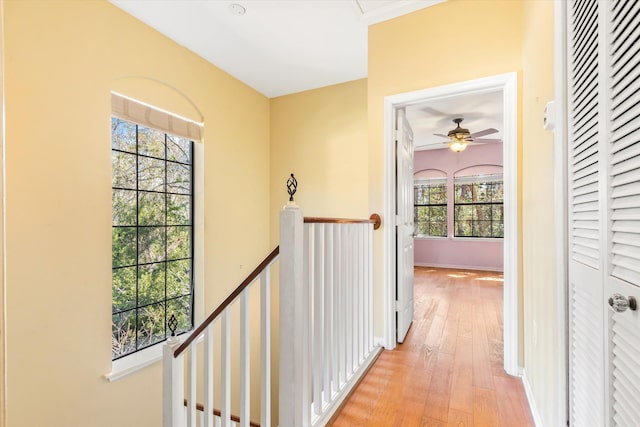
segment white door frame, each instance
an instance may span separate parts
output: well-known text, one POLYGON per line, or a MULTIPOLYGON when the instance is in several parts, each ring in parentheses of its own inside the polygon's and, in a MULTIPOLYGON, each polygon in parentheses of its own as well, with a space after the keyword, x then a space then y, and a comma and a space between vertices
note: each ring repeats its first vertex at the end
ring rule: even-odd
POLYGON ((555 335, 557 356, 556 363, 557 374, 555 380, 555 386, 560 400, 553 415, 554 425, 566 425, 569 419, 569 405, 568 376, 569 372, 568 347, 568 258, 568 202, 567 198, 568 190, 568 139, 567 135, 568 127, 567 93, 568 89, 567 62, 568 53, 567 28, 567 2, 554 2, 554 102, 553 111, 547 113, 552 115, 554 136, 554 188, 556 248, 556 320, 555 335))
POLYGON ((518 252, 518 161, 517 118, 518 114, 517 73, 513 72, 452 84, 384 97, 384 217, 389 219, 384 231, 383 242, 384 293, 383 298, 385 318, 385 348, 390 349, 395 348, 395 255, 394 210, 396 196, 394 175, 395 153, 394 147, 395 141, 394 129, 395 109, 440 98, 466 94, 480 93, 501 90, 503 94, 503 124, 504 220, 504 311, 504 370, 511 375, 520 375, 518 344, 519 317, 518 280, 520 270, 518 252))

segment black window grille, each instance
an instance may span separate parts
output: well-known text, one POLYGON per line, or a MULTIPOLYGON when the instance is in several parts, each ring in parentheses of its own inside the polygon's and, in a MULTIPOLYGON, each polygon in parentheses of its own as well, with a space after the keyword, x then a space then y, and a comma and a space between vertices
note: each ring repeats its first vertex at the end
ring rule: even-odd
POLYGON ((112 360, 117 359, 165 340, 170 333, 167 326, 168 318, 174 313, 178 321, 177 333, 182 333, 193 328, 193 207, 193 141, 112 117, 112 360))
POLYGON ((426 236, 447 237, 447 190, 446 181, 439 180, 435 182, 416 182, 414 185, 414 222, 416 229, 416 235, 426 237, 426 236))
POLYGON ((493 238, 504 238, 503 205, 503 183, 501 175, 500 178, 483 179, 482 177, 466 177, 454 180, 454 237, 493 238))

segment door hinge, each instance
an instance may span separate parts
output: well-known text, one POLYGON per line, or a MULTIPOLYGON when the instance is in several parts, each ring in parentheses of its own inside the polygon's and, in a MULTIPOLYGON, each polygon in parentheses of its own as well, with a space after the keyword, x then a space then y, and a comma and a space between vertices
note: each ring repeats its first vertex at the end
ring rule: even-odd
POLYGON ((399 307, 400 305, 398 300, 394 301, 394 311, 398 312, 399 311, 399 307))
POLYGON ((402 131, 398 129, 396 129, 395 132, 395 137, 396 141, 399 141, 401 139, 402 135, 402 131))

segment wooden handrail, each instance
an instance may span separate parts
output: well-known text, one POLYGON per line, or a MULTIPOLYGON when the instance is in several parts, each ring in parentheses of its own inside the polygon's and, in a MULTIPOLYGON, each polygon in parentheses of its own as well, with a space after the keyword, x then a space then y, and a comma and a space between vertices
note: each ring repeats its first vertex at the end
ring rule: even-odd
POLYGON ((174 352, 174 358, 179 356, 229 305, 241 294, 243 290, 253 282, 258 276, 275 258, 279 253, 279 246, 277 246, 247 277, 202 323, 198 326, 174 352))
POLYGON ((368 223, 372 223, 374 226, 374 230, 377 230, 381 225, 381 217, 377 214, 373 213, 369 219, 358 219, 336 218, 307 217, 304 217, 304 223, 330 223, 349 224, 368 223))
MULTIPOLYGON (((237 416, 232 414, 229 419, 234 422, 239 423, 241 418, 237 416)), ((200 403, 196 403, 196 409, 197 411, 204 412, 204 405, 200 403)), ((221 417, 221 411, 217 409, 213 409, 213 415, 220 417, 221 417)), ((249 421, 249 423, 250 427, 260 427, 260 424, 252 421, 249 421)), ((188 403, 187 399, 184 399, 184 405, 185 407, 189 404, 188 403)))

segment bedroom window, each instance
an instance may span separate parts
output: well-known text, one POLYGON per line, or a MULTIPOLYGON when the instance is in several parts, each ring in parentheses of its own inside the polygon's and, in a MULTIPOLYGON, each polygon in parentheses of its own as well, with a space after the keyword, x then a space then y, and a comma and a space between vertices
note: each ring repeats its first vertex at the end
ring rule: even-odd
POLYGON ((194 258, 193 227, 193 141, 187 137, 179 136, 119 117, 115 113, 111 120, 112 138, 112 359, 116 360, 165 340, 170 333, 167 323, 171 315, 175 315, 178 321, 178 332, 185 332, 193 328, 193 262, 194 258))
POLYGON ((504 238, 503 207, 503 179, 501 174, 454 177, 454 237, 493 238, 504 238))
POLYGON ((414 221, 416 229, 416 237, 447 237, 447 186, 446 177, 442 178, 416 178, 414 182, 414 221))

